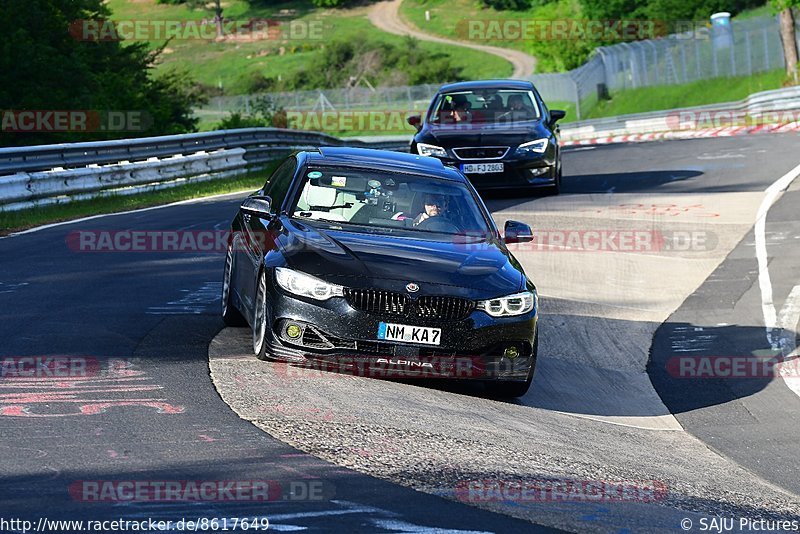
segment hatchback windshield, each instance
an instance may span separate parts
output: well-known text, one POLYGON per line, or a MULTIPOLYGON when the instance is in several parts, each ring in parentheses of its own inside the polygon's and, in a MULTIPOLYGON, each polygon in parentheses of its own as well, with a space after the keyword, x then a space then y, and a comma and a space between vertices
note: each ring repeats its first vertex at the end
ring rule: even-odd
POLYGON ((481 210, 467 187, 459 183, 418 175, 346 168, 319 167, 307 169, 299 195, 295 200, 293 214, 295 218, 383 228, 402 228, 415 231, 453 234, 466 233, 487 234, 490 230, 481 210))
POLYGON ((480 90, 454 92, 439 95, 433 106, 429 121, 435 124, 501 123, 537 120, 541 114, 531 91, 512 90, 484 89, 480 90))

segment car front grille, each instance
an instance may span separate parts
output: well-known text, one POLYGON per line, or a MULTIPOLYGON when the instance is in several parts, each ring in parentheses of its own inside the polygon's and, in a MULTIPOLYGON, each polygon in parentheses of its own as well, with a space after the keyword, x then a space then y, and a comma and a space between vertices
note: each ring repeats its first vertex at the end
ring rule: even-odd
POLYGON ((502 159, 508 151, 510 147, 506 146, 491 146, 487 147, 468 147, 454 148, 453 151, 460 160, 487 160, 502 159))
POLYGON ((345 289, 345 297, 350 306, 356 309, 378 315, 405 318, 414 318, 448 320, 460 320, 466 318, 474 309, 474 302, 463 298, 443 296, 423 296, 415 300, 404 294, 380 290, 364 289, 345 289))

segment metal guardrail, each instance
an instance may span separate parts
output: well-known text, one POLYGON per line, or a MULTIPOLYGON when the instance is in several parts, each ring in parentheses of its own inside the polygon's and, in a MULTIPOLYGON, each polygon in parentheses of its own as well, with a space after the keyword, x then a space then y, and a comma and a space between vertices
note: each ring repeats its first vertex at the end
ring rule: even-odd
POLYGON ((800 110, 800 86, 786 88, 755 93, 740 101, 625 115, 566 123, 561 127, 563 141, 573 141, 603 136, 611 136, 642 133, 651 133, 672 130, 678 123, 691 124, 693 121, 692 117, 703 119, 703 112, 709 112, 709 121, 726 112, 740 112, 751 117, 755 115, 776 111, 786 112, 800 110))
POLYGON ((94 142, 49 145, 15 148, 0 148, 0 176, 22 172, 40 171, 58 168, 72 168, 95 164, 106 164, 124 161, 136 161, 162 157, 232 148, 244 148, 253 154, 268 153, 273 150, 287 151, 302 146, 359 146, 395 150, 401 147, 395 142, 367 142, 339 138, 316 132, 269 128, 248 128, 188 134, 94 142))
MULTIPOLYGON (((320 146, 351 146, 406 151, 409 141, 407 137, 371 140, 343 139, 316 132, 268 128, 250 128, 180 135, 109 141, 14 148, 0 148, 0 211, 7 211, 111 194, 128 194, 174 186, 184 183, 234 175, 261 168, 269 161, 297 149, 316 148, 320 146)), ((743 101, 567 123, 562 126, 562 141, 579 141, 594 138, 671 131, 677 126, 692 128, 692 117, 701 116, 702 112, 739 112, 751 116, 772 111, 800 111, 800 86, 753 94, 743 101)))
POLYGON ((133 139, 13 148, 0 148, 0 211, 8 211, 112 194, 128 194, 178 185, 190 181, 199 181, 239 174, 264 167, 267 162, 294 150, 316 148, 322 146, 346 146, 396 150, 407 150, 409 139, 365 141, 339 138, 316 132, 268 128, 244 129, 133 139))

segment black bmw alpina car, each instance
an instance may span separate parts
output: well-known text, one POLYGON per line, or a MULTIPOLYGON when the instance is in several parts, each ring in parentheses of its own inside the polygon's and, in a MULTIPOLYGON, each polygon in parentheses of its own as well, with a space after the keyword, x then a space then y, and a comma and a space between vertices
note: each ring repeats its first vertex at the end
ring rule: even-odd
POLYGON ((565 111, 549 109, 531 82, 515 80, 485 80, 455 83, 442 86, 434 97, 424 118, 417 115, 409 117, 408 122, 419 130, 409 147, 411 153, 438 158, 463 172, 478 189, 509 189, 524 190, 539 189, 556 194, 560 191, 562 170, 557 121, 565 117, 565 111))
POLYGON ((229 325, 252 326, 254 352, 260 358, 382 376, 416 376, 483 380, 494 395, 522 396, 530 387, 537 356, 537 295, 534 285, 505 245, 532 240, 529 226, 509 220, 502 237, 475 189, 460 171, 446 166, 436 158, 367 149, 322 148, 317 151, 299 152, 289 157, 277 168, 263 188, 244 200, 232 223, 232 236, 226 257, 222 300, 224 321, 229 325))

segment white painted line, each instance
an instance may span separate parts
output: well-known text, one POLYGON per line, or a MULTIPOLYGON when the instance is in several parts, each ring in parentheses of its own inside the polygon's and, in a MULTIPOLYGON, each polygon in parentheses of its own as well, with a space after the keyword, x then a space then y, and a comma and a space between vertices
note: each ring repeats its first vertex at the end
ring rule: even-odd
POLYGON ((493 532, 485 531, 444 529, 438 528, 424 527, 403 521, 396 520, 372 519, 372 523, 378 527, 390 531, 400 533, 407 533, 454 534, 493 534, 493 532))
POLYGON ((783 362, 779 365, 780 375, 789 389, 800 397, 800 375, 797 370, 800 365, 800 356, 796 342, 796 334, 795 330, 800 322, 800 285, 796 285, 792 290, 786 300, 778 316, 777 326, 781 329, 780 346, 783 362))
POLYGON ((781 195, 800 174, 800 165, 798 165, 768 187, 765 191, 766 195, 761 204, 757 213, 755 229, 756 254, 759 272, 758 282, 761 293, 761 301, 767 340, 774 349, 778 349, 778 338, 775 331, 777 327, 777 316, 774 304, 772 286, 768 266, 768 257, 765 234, 766 218, 769 210, 781 195))

